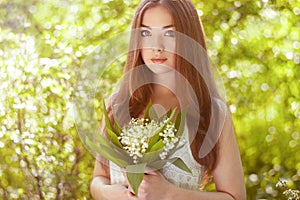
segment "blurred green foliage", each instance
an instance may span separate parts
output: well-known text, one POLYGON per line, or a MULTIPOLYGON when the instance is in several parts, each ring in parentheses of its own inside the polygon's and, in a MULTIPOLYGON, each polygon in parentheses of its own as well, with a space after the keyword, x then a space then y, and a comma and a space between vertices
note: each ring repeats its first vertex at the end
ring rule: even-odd
MULTIPOLYGON (((88 59, 92 51, 103 42, 123 31, 128 30, 138 1, 134 0, 115 1, 111 0, 94 1, 90 0, 38 0, 21 1, 17 0, 0 0, 0 156, 0 199, 90 199, 89 189, 94 163, 94 159, 85 148, 78 137, 72 114, 72 98, 76 93, 76 73, 88 59)), ((206 33, 209 52, 212 64, 216 69, 218 78, 222 79, 226 92, 226 99, 233 115, 244 168, 248 199, 284 199, 281 189, 275 186, 280 178, 287 180, 287 185, 293 189, 300 189, 300 65, 300 2, 296 0, 239 0, 213 1, 193 0, 201 17, 206 33)), ((104 81, 95 96, 103 97, 103 93, 109 91, 121 75, 124 59, 124 55, 105 74, 104 81)), ((96 108, 100 102, 95 102, 96 108)))

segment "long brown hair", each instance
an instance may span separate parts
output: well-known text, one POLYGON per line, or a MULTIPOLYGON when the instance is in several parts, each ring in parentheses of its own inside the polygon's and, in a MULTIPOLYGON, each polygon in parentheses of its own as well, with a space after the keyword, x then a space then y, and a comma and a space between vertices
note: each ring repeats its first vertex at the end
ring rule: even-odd
MULTIPOLYGON (((209 172, 214 169, 217 157, 218 142, 214 147, 210 153, 203 158, 199 158, 199 152, 210 123, 211 111, 211 97, 210 92, 212 92, 218 97, 207 57, 205 40, 203 28, 195 7, 191 1, 187 0, 143 0, 139 5, 136 11, 132 25, 132 29, 136 29, 140 28, 144 13, 149 8, 161 5, 168 9, 173 17, 175 30, 185 35, 201 45, 203 51, 190 49, 194 47, 185 45, 183 42, 177 41, 179 45, 176 45, 181 55, 187 55, 189 56, 188 60, 181 56, 176 55, 176 64, 175 68, 189 83, 192 87, 196 95, 200 114, 199 126, 198 127, 194 139, 190 145, 194 159, 200 164, 206 167, 206 172, 209 172), (199 69, 206 72, 207 77, 203 77, 199 71, 199 69), (191 63, 197 63, 197 68, 191 63)), ((131 117, 139 117, 143 112, 151 97, 153 91, 150 83, 139 88, 134 91, 130 91, 129 110, 131 117)), ((140 49, 136 47, 138 46, 137 35, 133 34, 131 36, 129 49, 135 49, 128 52, 127 60, 124 71, 126 73, 134 68, 145 64, 141 56, 140 49)), ((130 90, 130 83, 121 85, 121 90, 130 90)), ((194 116, 187 116, 187 123, 188 127, 192 126, 190 123, 193 121, 188 119, 194 116)), ((122 94, 118 94, 118 98, 122 98, 122 94)))

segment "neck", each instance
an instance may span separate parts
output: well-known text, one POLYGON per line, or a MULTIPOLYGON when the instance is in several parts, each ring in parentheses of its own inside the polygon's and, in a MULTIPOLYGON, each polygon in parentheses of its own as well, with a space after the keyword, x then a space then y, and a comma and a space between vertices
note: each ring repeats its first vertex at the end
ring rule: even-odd
POLYGON ((154 89, 154 93, 158 95, 162 95, 162 97, 174 96, 175 92, 176 94, 176 88, 175 79, 176 71, 174 70, 172 70, 165 73, 159 74, 154 74, 153 79, 154 86, 153 89, 154 89))
POLYGON ((175 70, 173 70, 166 73, 160 74, 155 74, 153 78, 153 83, 154 83, 153 87, 152 102, 160 109, 156 109, 158 113, 162 114, 162 113, 179 106, 178 101, 175 94, 176 94, 175 82, 175 70))

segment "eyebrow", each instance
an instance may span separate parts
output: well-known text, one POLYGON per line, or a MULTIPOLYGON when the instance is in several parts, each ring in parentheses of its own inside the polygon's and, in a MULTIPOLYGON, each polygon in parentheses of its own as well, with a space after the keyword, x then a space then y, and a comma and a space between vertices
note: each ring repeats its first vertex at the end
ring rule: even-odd
MULTIPOLYGON (((167 25, 162 27, 162 29, 165 29, 174 27, 174 25, 170 24, 172 25, 167 25)), ((142 24, 141 27, 143 27, 147 28, 152 29, 152 27, 142 24)))

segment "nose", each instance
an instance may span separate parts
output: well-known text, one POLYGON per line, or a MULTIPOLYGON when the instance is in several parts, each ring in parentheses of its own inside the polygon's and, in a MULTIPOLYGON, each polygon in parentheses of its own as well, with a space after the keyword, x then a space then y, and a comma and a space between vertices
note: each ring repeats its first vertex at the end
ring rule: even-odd
POLYGON ((153 51, 162 53, 164 50, 163 37, 162 39, 161 34, 156 34, 153 39, 153 43, 152 48, 153 51))
POLYGON ((162 53, 164 50, 164 48, 162 47, 153 47, 152 49, 153 51, 162 53))
POLYGON ((154 53, 154 56, 158 58, 159 57, 160 57, 164 50, 163 48, 154 48, 152 49, 154 53))

